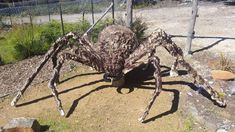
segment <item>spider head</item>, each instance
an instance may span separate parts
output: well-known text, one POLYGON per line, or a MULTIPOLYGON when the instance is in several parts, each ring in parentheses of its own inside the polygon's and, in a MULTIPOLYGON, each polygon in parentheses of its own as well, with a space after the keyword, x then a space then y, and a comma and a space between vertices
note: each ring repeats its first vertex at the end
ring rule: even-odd
POLYGON ((104 81, 109 82, 111 82, 112 86, 119 87, 123 86, 125 82, 125 79, 124 74, 121 74, 117 76, 112 76, 108 73, 105 73, 103 77, 104 79, 104 81))
POLYGON ((122 72, 123 67, 120 65, 116 65, 109 63, 108 65, 107 63, 106 71, 103 77, 104 79, 104 81, 109 82, 117 81, 123 78, 124 76, 124 74, 122 72))
POLYGON ((104 81, 109 82, 117 81, 123 78, 124 76, 124 74, 122 73, 119 74, 114 76, 115 75, 113 75, 109 73, 105 73, 103 76, 104 81))

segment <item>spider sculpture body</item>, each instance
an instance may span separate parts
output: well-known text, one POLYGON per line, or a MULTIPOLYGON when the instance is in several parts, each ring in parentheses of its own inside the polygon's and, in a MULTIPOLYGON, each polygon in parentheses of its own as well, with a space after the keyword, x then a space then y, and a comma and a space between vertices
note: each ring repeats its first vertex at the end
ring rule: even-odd
POLYGON ((62 107, 62 103, 58 97, 58 93, 56 89, 56 84, 59 83, 59 75, 61 67, 65 60, 73 60, 81 63, 91 67, 99 71, 104 72, 104 80, 109 80, 115 85, 122 85, 118 83, 114 83, 123 80, 126 73, 137 67, 143 63, 137 62, 138 61, 145 56, 148 56, 148 64, 152 64, 155 70, 153 75, 155 79, 155 90, 145 111, 143 115, 139 120, 143 122, 148 114, 150 109, 156 98, 160 94, 162 86, 162 82, 160 72, 160 60, 155 54, 155 49, 159 46, 163 46, 175 59, 175 60, 171 68, 170 75, 173 76, 177 75, 177 67, 179 64, 186 68, 188 72, 195 79, 194 83, 202 85, 207 92, 211 95, 211 99, 215 101, 218 105, 222 106, 226 105, 224 98, 220 96, 218 92, 213 89, 201 76, 197 74, 197 71, 192 68, 189 63, 184 60, 182 50, 171 40, 170 36, 166 34, 163 30, 158 29, 151 34, 142 41, 138 43, 136 36, 130 29, 123 26, 115 25, 106 27, 99 35, 97 44, 93 44, 83 37, 71 32, 57 40, 46 54, 40 65, 35 69, 35 71, 28 79, 17 95, 13 100, 11 104, 13 106, 15 106, 17 102, 35 77, 41 69, 46 62, 51 58, 53 63, 54 68, 53 72, 52 77, 49 82, 48 86, 51 90, 56 102, 59 111, 62 116, 64 115, 64 111, 62 107), (64 50, 64 46, 65 47, 69 48, 71 50, 64 50))

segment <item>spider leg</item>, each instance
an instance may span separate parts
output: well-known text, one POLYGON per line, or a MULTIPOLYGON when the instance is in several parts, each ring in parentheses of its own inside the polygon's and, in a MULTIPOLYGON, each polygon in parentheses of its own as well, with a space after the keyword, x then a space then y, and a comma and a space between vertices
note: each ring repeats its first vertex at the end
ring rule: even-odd
MULTIPOLYGON (((52 46, 45 55, 43 59, 40 63, 40 64, 26 81, 17 94, 13 99, 11 103, 11 106, 16 106, 16 104, 21 97, 24 93, 33 80, 40 71, 42 68, 51 57, 56 56, 57 53, 61 51, 63 47, 69 43, 69 41, 71 38, 75 40, 80 40, 79 36, 74 33, 71 32, 69 33, 64 36, 57 39, 52 46)), ((55 59, 54 61, 56 61, 55 59)))
POLYGON ((125 74, 137 67, 144 63, 142 62, 136 62, 139 60, 143 57, 147 55, 148 57, 148 61, 147 65, 152 64, 154 66, 155 70, 153 75, 155 79, 155 90, 149 103, 146 108, 144 113, 139 119, 139 121, 143 122, 148 114, 153 104, 156 99, 156 97, 160 94, 162 87, 162 82, 160 72, 161 72, 160 65, 160 60, 157 56, 153 55, 155 54, 155 49, 148 50, 150 49, 147 47, 141 47, 141 48, 136 50, 126 61, 125 65, 125 69, 123 71, 124 75, 125 74))
POLYGON ((153 75, 155 79, 155 90, 149 103, 146 108, 144 113, 139 119, 139 121, 143 122, 148 114, 149 114, 149 112, 153 104, 156 99, 156 97, 160 94, 162 87, 162 81, 160 73, 161 72, 160 65, 160 61, 158 57, 157 56, 153 56, 149 58, 149 62, 154 66, 155 70, 154 75, 153 75))
POLYGON ((65 59, 65 58, 62 54, 62 56, 57 62, 56 66, 54 68, 53 72, 52 77, 49 82, 48 85, 48 86, 51 90, 53 96, 54 96, 57 106, 57 107, 59 111, 61 116, 64 116, 65 115, 62 105, 61 101, 58 96, 58 91, 56 89, 56 84, 55 86, 57 79, 58 81, 59 75, 59 73, 63 63, 64 63, 65 59))
POLYGON ((176 68, 178 64, 179 64, 184 67, 193 78, 194 79, 194 83, 196 83, 200 85, 211 95, 211 99, 215 101, 219 106, 226 106, 226 102, 222 93, 222 97, 220 93, 211 87, 205 79, 200 75, 197 72, 189 63, 184 60, 183 53, 182 49, 175 44, 171 39, 169 35, 168 35, 163 31, 161 30, 162 33, 160 34, 163 34, 162 38, 163 40, 161 44, 172 56, 176 58, 176 60, 174 63, 174 64, 171 69, 171 72, 173 75, 176 70, 177 72, 176 68))
POLYGON ((171 67, 170 74, 171 77, 174 77, 179 75, 178 72, 177 68, 178 64, 178 58, 177 58, 171 67))

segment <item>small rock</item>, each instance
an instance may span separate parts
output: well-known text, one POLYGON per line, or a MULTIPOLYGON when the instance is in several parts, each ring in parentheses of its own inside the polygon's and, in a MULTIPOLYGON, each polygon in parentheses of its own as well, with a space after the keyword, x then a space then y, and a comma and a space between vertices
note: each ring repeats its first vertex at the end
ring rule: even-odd
POLYGON ((7 124, 3 127, 4 132, 19 132, 17 131, 24 132, 40 132, 41 127, 37 120, 32 118, 29 118, 22 117, 18 118, 15 118, 13 119, 7 124))
POLYGON ((219 129, 215 132, 227 132, 227 130, 223 129, 219 129))
POLYGON ((212 81, 207 82, 211 85, 215 82, 212 81))
POLYGON ((232 95, 235 95, 235 81, 233 81, 231 85, 230 92, 232 95))
POLYGON ((192 96, 194 95, 190 92, 186 93, 190 96, 192 96))

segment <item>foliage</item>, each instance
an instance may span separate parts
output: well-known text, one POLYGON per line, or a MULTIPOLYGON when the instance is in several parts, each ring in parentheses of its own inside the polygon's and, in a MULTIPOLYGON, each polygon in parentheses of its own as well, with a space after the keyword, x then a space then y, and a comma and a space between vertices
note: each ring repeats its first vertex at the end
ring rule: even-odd
POLYGON ((142 21, 143 20, 139 17, 137 18, 136 18, 134 22, 133 22, 131 26, 131 30, 135 33, 138 39, 141 40, 144 38, 145 32, 148 28, 146 23, 142 21))
MULTIPOLYGON (((136 17, 131 25, 131 27, 130 27, 133 32, 135 33, 138 40, 141 41, 145 38, 145 32, 148 28, 146 23, 144 22, 143 21, 141 17, 136 17)), ((117 24, 125 26, 126 24, 124 20, 122 19, 124 18, 118 18, 116 21, 117 24)))
POLYGON ((143 2, 134 1, 133 6, 134 9, 139 9, 143 8, 157 4, 157 1, 155 0, 143 0, 143 2))
POLYGON ((189 132, 193 131, 193 127, 195 120, 191 115, 190 117, 189 117, 184 121, 184 125, 182 131, 183 132, 189 132))
MULTIPOLYGON (((46 24, 40 25, 33 25, 33 26, 28 24, 20 25, 16 25, 10 30, 8 31, 4 37, 4 39, 0 39, 0 55, 2 56, 2 60, 5 64, 10 63, 30 57, 35 55, 39 55, 43 54, 50 48, 52 43, 60 36, 62 35, 61 23, 57 21, 50 21, 52 22, 46 24)), ((91 26, 89 22, 86 20, 82 21, 77 22, 79 23, 64 23, 65 34, 66 33, 71 31, 76 32, 77 32, 81 35, 83 35, 87 29, 91 26)), ((98 35, 98 34, 104 27, 112 23, 111 19, 107 19, 103 21, 102 21, 96 25, 90 34, 88 34, 88 35, 93 42, 97 41, 98 35)))

